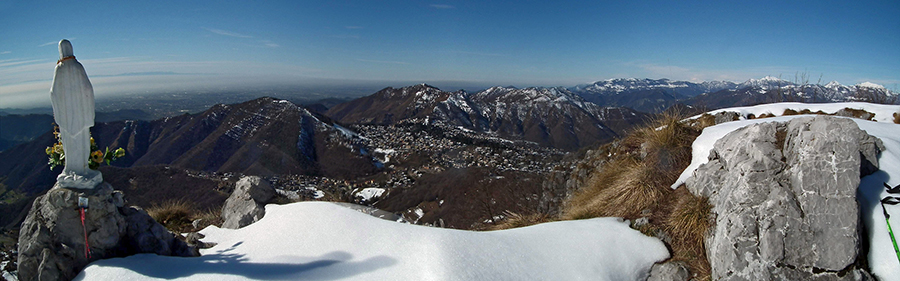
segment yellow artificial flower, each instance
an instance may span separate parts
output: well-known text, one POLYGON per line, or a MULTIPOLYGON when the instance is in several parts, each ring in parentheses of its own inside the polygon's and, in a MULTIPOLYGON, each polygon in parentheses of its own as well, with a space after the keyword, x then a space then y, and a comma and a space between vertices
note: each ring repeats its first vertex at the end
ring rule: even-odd
POLYGON ((102 163, 104 159, 104 153, 99 150, 92 152, 90 156, 91 160, 95 162, 96 163, 102 163))
POLYGON ((122 148, 117 148, 119 149, 115 150, 114 156, 117 158, 120 158, 124 156, 125 154, 125 150, 122 148))

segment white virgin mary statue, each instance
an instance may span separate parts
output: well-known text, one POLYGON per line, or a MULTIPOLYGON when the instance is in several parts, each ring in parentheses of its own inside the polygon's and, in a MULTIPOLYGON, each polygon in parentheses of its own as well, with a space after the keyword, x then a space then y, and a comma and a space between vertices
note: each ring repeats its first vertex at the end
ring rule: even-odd
POLYGON ((90 129, 94 124, 95 113, 93 88, 83 67, 74 57, 72 44, 66 39, 59 41, 59 48, 60 58, 56 66, 52 86, 50 93, 55 121, 59 126, 60 138, 63 145, 65 156, 65 168, 57 178, 57 183, 60 187, 84 189, 92 189, 104 180, 100 172, 89 168, 90 142, 90 129))

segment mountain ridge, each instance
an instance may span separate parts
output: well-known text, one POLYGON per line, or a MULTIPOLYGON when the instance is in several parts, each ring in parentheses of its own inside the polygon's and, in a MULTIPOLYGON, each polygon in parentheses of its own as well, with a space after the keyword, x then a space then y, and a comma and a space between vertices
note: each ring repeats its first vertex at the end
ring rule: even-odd
POLYGON ((615 138, 634 124, 639 124, 647 119, 647 115, 630 109, 620 108, 605 108, 589 102, 565 88, 528 87, 523 89, 498 86, 474 93, 463 91, 449 92, 424 84, 398 88, 386 88, 374 94, 335 106, 324 114, 339 122, 355 124, 392 124, 403 120, 422 119, 431 123, 438 122, 514 140, 525 140, 548 146, 569 150, 576 150, 582 147, 615 138))

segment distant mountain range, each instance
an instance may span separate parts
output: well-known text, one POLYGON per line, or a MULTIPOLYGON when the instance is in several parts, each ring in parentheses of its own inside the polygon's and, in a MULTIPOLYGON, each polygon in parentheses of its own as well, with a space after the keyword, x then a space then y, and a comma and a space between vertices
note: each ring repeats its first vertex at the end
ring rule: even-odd
POLYGON ((534 88, 494 87, 475 93, 469 93, 465 91, 447 92, 426 84, 399 88, 386 88, 374 94, 332 107, 325 114, 339 122, 358 124, 390 124, 409 119, 421 119, 431 123, 440 123, 514 140, 528 140, 542 145, 573 151, 584 146, 611 140, 630 128, 647 120, 649 115, 626 108, 598 106, 563 88, 534 88))
MULTIPOLYGON (((868 83, 846 86, 834 82, 823 85, 798 84, 771 77, 738 83, 724 82, 695 83, 662 79, 615 79, 569 88, 526 87, 493 87, 477 92, 445 91, 426 84, 383 89, 371 95, 345 102, 335 100, 308 107, 299 106, 291 102, 267 97, 229 105, 217 104, 201 112, 152 120, 140 120, 150 115, 138 110, 120 110, 109 116, 131 120, 96 123, 91 133, 101 146, 124 147, 127 155, 112 164, 109 180, 121 185, 133 183, 139 174, 171 175, 169 181, 142 180, 144 186, 128 187, 178 191, 153 187, 177 184, 182 171, 217 172, 267 176, 286 175, 304 175, 369 183, 383 181, 381 188, 401 182, 449 182, 447 193, 455 185, 482 182, 476 177, 461 177, 457 175, 475 172, 501 179, 507 176, 512 179, 528 174, 536 177, 530 194, 543 194, 541 182, 549 176, 558 155, 607 142, 650 119, 656 113, 671 107, 712 109, 782 101, 819 102, 860 101, 897 104, 897 94, 879 85, 868 83), (523 165, 531 165, 526 169, 511 169, 523 165)), ((0 144, 10 147, 0 152, 0 187, 30 196, 40 194, 52 186, 61 168, 50 170, 44 150, 54 142, 50 115, 1 115, 0 144)), ((393 210, 440 210, 436 207, 424 208, 407 196, 420 196, 441 205, 427 185, 416 185, 414 192, 388 191, 381 207, 393 210)), ((469 219, 446 217, 454 225, 469 225, 469 219)), ((205 191, 213 195, 217 182, 204 181, 205 191)), ((472 187, 486 197, 495 192, 472 187)), ((147 193, 147 198, 166 197, 157 193, 147 193)), ((440 218, 427 215, 425 221, 434 221, 440 218)), ((9 213, 19 214, 20 204, 9 213)), ((510 189, 519 185, 509 181, 510 189)))
POLYGON ((588 101, 603 106, 622 106, 649 113, 660 112, 677 103, 707 107, 709 109, 765 103, 789 101, 822 103, 827 102, 864 101, 878 103, 898 103, 897 94, 880 85, 866 82, 850 86, 845 86, 833 81, 825 85, 791 82, 775 77, 767 76, 761 79, 750 79, 742 83, 737 83, 726 81, 712 81, 697 83, 664 79, 637 79, 633 78, 613 79, 572 87, 568 89, 588 101))
MULTIPOLYGON (((96 124, 92 129, 92 135, 102 147, 124 147, 127 151, 126 156, 112 163, 120 167, 166 165, 189 170, 218 172, 231 172, 260 175, 289 174, 321 175, 338 178, 358 177, 378 170, 371 156, 364 155, 348 141, 349 137, 331 124, 326 117, 314 114, 287 101, 268 98, 262 98, 240 104, 228 105, 219 104, 199 114, 185 115, 151 121, 137 121, 131 120, 96 124)), ((60 169, 49 170, 44 148, 55 142, 48 123, 44 128, 48 131, 34 140, 4 151, 0 152, 0 176, 7 187, 31 194, 42 192, 51 186, 60 169)))

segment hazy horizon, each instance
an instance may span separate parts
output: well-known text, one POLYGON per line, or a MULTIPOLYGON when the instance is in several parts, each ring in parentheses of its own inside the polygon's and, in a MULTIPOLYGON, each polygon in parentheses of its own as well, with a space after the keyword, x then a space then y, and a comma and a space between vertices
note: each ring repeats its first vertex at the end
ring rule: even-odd
POLYGON ((890 1, 792 3, 776 1, 737 3, 715 1, 691 3, 657 1, 636 3, 563 1, 543 2, 496 1, 475 3, 462 1, 426 2, 390 1, 385 2, 353 1, 320 3, 312 1, 270 1, 259 3, 181 2, 134 2, 104 1, 85 3, 66 3, 64 15, 46 9, 59 6, 39 1, 6 1, 0 7, 0 93, 0 108, 42 106, 49 103, 48 93, 60 39, 71 39, 77 59, 83 63, 99 96, 175 92, 264 87, 332 88, 351 83, 375 89, 425 83, 447 90, 486 88, 492 86, 571 86, 616 78, 663 78, 696 82, 718 80, 737 82, 775 75, 791 82, 797 73, 805 73, 813 83, 835 81, 848 85, 871 81, 895 90, 900 82, 900 38, 894 35, 900 33, 900 2, 890 1))

